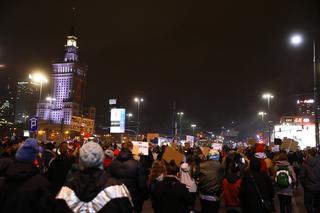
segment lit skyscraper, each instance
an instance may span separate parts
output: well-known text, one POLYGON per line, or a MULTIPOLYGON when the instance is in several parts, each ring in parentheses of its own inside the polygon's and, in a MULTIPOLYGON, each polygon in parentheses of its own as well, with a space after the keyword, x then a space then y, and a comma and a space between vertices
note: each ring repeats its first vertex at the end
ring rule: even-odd
POLYGON ((37 84, 30 82, 32 81, 18 81, 17 86, 16 96, 15 113, 15 123, 24 123, 28 121, 27 118, 35 116, 36 112, 36 107, 38 99, 39 89, 39 85, 35 85, 37 84))
POLYGON ((79 63, 78 54, 77 38, 74 33, 73 26, 70 34, 67 38, 67 42, 65 46, 65 53, 63 62, 57 63, 52 63, 52 82, 51 95, 52 99, 48 102, 42 102, 38 103, 37 108, 37 116, 42 120, 49 120, 53 123, 58 124, 64 122, 64 124, 70 124, 72 116, 78 116, 82 114, 84 100, 85 94, 85 83, 87 68, 87 66, 79 63))

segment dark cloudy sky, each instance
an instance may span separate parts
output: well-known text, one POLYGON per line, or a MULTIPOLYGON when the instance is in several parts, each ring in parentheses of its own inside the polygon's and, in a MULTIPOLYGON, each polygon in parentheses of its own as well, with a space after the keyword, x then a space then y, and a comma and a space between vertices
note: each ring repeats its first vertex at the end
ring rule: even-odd
MULTIPOLYGON (((260 98, 262 91, 272 91, 275 96, 272 106, 274 115, 292 114, 295 110, 294 105, 295 94, 312 92, 312 62, 311 39, 315 38, 320 45, 320 8, 317 0, 227 0, 223 1, 205 0, 194 1, 186 0, 141 1, 123 0, 89 1, 79 0, 74 2, 77 7, 76 29, 79 39, 80 59, 88 64, 88 101, 97 107, 99 120, 105 119, 107 99, 111 97, 117 98, 133 112, 135 108, 132 99, 135 95, 143 96, 146 100, 142 107, 141 115, 145 126, 164 129, 170 127, 171 106, 174 99, 177 104, 177 109, 185 111, 187 120, 207 129, 215 129, 232 121, 249 128, 255 123, 258 110, 265 108, 266 104, 260 98), (288 36, 295 31, 303 32, 307 37, 304 47, 294 48, 288 46, 288 36)), ((8 64, 7 73, 21 77, 25 76, 34 67, 43 67, 50 74, 50 63, 53 59, 62 58, 64 49, 65 37, 70 32, 72 0, 0 0, 0 60, 8 64)))

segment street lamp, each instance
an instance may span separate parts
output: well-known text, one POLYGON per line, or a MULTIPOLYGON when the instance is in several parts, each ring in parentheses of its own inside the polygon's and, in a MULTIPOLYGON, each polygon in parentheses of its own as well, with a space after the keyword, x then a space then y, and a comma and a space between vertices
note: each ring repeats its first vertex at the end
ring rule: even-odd
POLYGON ((29 116, 27 115, 22 115, 22 118, 24 118, 24 122, 25 124, 28 117, 29 119, 29 116))
POLYGON ((257 115, 261 116, 262 120, 264 120, 264 116, 268 115, 267 114, 266 112, 261 111, 257 113, 259 114, 257 115))
POLYGON ((182 118, 184 114, 183 112, 179 112, 177 113, 179 116, 179 134, 181 133, 182 125, 181 127, 182 123, 182 118))
POLYGON ((271 124, 270 120, 271 118, 270 114, 271 116, 270 109, 270 100, 274 98, 274 96, 270 93, 264 93, 262 96, 262 98, 267 100, 268 108, 268 122, 269 136, 268 145, 270 145, 271 141, 271 124))
MULTIPOLYGON (((317 148, 320 144, 319 135, 319 120, 318 101, 317 82, 316 60, 316 44, 315 40, 312 41, 313 57, 313 87, 314 103, 315 115, 314 113, 315 119, 315 136, 316 144, 317 148)), ((290 37, 290 41, 291 45, 296 46, 300 46, 303 42, 304 40, 302 35, 300 34, 295 34, 290 37)))
POLYGON ((29 74, 29 79, 32 80, 32 81, 40 84, 39 100, 40 103, 41 99, 42 91, 42 87, 43 83, 47 83, 48 81, 48 80, 45 75, 39 72, 35 72, 37 73, 29 74))
POLYGON ((132 113, 128 113, 127 115, 128 119, 128 127, 130 124, 130 120, 132 116, 133 118, 133 114, 132 113))
POLYGON ((194 135, 194 131, 196 127, 196 124, 191 124, 191 127, 193 131, 193 137, 194 135))
POLYGON ((270 110, 270 100, 274 98, 274 96, 272 94, 268 93, 264 93, 262 96, 262 98, 267 100, 268 106, 268 113, 270 110))
POLYGON ((138 123, 137 130, 137 135, 139 135, 140 123, 140 105, 143 101, 144 103, 144 99, 139 97, 135 97, 134 100, 137 104, 137 125, 138 123))

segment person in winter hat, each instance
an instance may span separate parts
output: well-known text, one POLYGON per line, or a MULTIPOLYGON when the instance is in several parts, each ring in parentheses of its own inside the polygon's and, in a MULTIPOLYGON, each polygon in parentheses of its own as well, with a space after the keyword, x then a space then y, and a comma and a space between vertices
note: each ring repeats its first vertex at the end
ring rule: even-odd
POLYGON ((103 164, 104 169, 107 171, 114 158, 114 152, 112 150, 106 149, 104 153, 105 153, 105 158, 103 164))
POLYGON ((38 145, 36 139, 30 138, 28 138, 20 147, 17 152, 15 156, 17 161, 32 162, 36 160, 38 151, 38 145))
POLYGON ((260 159, 260 165, 261 163, 260 167, 261 171, 266 173, 267 174, 268 174, 268 170, 267 165, 265 161, 265 160, 267 157, 265 153, 265 145, 262 143, 258 143, 260 144, 257 144, 255 148, 255 152, 254 156, 255 158, 260 159))
POLYGON ((94 142, 88 142, 81 147, 80 152, 79 160, 82 170, 74 175, 70 182, 69 182, 62 187, 56 198, 62 202, 66 203, 68 208, 62 212, 67 212, 67 210, 75 212, 96 212, 103 213, 107 212, 124 213, 132 213, 132 203, 130 193, 124 184, 120 181, 111 177, 104 171, 103 167, 104 153, 100 145, 94 142))
POLYGON ((180 182, 186 185, 187 188, 189 192, 193 199, 192 209, 194 206, 194 205, 196 198, 197 187, 196 183, 191 174, 191 169, 188 163, 184 163, 180 165, 180 182))
POLYGON ((4 181, 0 181, 0 212, 20 213, 21 212, 27 213, 40 212, 47 212, 49 213, 54 212, 54 200, 50 192, 50 185, 46 178, 41 175, 39 170, 36 166, 34 162, 37 156, 38 147, 36 139, 29 138, 21 145, 16 154, 16 160, 6 169, 4 181))

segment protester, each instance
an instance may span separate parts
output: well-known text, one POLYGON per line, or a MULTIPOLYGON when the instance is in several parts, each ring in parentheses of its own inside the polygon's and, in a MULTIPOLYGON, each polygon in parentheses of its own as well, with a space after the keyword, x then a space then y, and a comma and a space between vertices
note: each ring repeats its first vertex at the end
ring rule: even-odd
POLYGON ((184 163, 180 165, 180 175, 179 173, 180 178, 180 182, 183 184, 185 184, 192 198, 192 209, 193 209, 196 199, 197 186, 195 180, 192 176, 191 174, 193 173, 191 170, 191 168, 188 163, 184 163))
POLYGON ((44 177, 40 175, 39 169, 33 164, 36 159, 38 150, 37 140, 30 138, 28 138, 20 147, 15 155, 16 159, 13 164, 10 165, 5 174, 5 179, 0 184, 0 212, 3 213, 28 213, 55 212, 54 198, 51 196, 49 183, 44 177))
POLYGON ((124 183, 130 192, 134 206, 134 213, 140 213, 142 210, 142 205, 143 207, 144 200, 148 198, 148 189, 146 183, 146 177, 143 169, 137 160, 133 159, 132 151, 131 151, 133 147, 132 143, 128 143, 120 152, 117 158, 110 164, 109 171, 111 176, 120 180, 124 183))
POLYGON ((220 155, 219 157, 219 152, 211 150, 208 156, 208 160, 201 162, 195 174, 196 179, 198 179, 198 187, 201 205, 202 210, 200 211, 203 213, 215 213, 219 211, 220 205, 220 197, 222 190, 222 183, 224 176, 224 170, 219 161, 220 155))
POLYGON ((295 173, 293 168, 288 161, 288 157, 286 152, 280 152, 274 168, 274 174, 276 194, 277 194, 280 202, 280 212, 283 213, 291 213, 292 211, 292 202, 291 202, 293 194, 293 187, 296 181, 296 178, 295 173))
POLYGON ((69 171, 71 169, 72 165, 75 161, 75 157, 73 156, 68 155, 68 145, 66 142, 62 142, 59 147, 57 157, 53 159, 49 166, 48 170, 46 174, 46 175, 48 179, 51 184, 51 191, 53 195, 56 195, 61 188, 65 182, 69 171))
POLYGON ((149 187, 149 192, 150 190, 152 209, 153 207, 154 212, 156 212, 155 202, 154 199, 154 195, 156 187, 160 181, 162 181, 164 177, 165 177, 167 173, 166 170, 166 166, 164 162, 164 161, 155 160, 153 164, 150 171, 148 183, 149 187))
POLYGON ((235 162, 230 165, 230 172, 226 174, 226 176, 223 181, 223 197, 225 202, 226 208, 227 213, 239 213, 241 212, 241 208, 239 196, 240 187, 241 183, 240 169, 239 164, 235 162))
POLYGON ((74 212, 94 212, 105 213, 109 212, 116 213, 128 213, 132 212, 132 206, 130 194, 126 186, 116 179, 109 177, 103 168, 104 153, 100 145, 94 142, 88 142, 80 148, 80 157, 79 159, 82 170, 76 174, 74 176, 71 181, 62 187, 56 198, 59 200, 64 200, 70 210, 74 212))
POLYGON ((167 173, 163 180, 156 185, 154 195, 154 199, 155 213, 189 213, 191 209, 193 203, 192 198, 189 192, 184 184, 180 183, 177 177, 179 170, 178 166, 175 163, 173 159, 168 165, 167 163, 166 169, 167 173))
POLYGON ((275 194, 271 180, 267 173, 261 170, 261 160, 257 158, 253 157, 250 161, 250 171, 243 177, 242 182, 240 188, 239 196, 241 204, 242 210, 245 213, 266 213, 271 212, 272 206, 272 200, 275 194))
POLYGON ((105 170, 108 171, 109 167, 111 164, 114 158, 114 152, 111 150, 108 149, 104 151, 105 155, 105 158, 103 164, 105 170))
POLYGON ((49 167, 49 165, 56 156, 57 155, 53 152, 54 146, 54 144, 49 142, 45 145, 45 149, 43 154, 42 157, 42 162, 44 170, 43 172, 47 172, 47 171, 49 167))
POLYGON ((301 185, 303 186, 304 190, 304 204, 308 212, 309 213, 316 213, 320 212, 320 156, 318 155, 317 154, 317 150, 314 148, 307 150, 307 154, 305 162, 302 165, 300 173, 300 177, 301 185))

